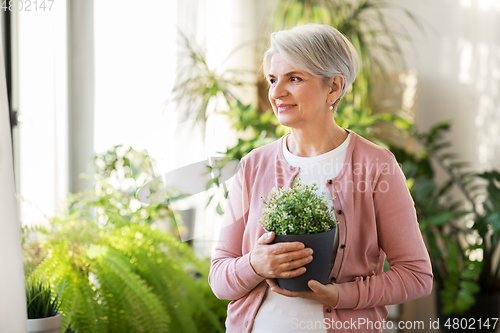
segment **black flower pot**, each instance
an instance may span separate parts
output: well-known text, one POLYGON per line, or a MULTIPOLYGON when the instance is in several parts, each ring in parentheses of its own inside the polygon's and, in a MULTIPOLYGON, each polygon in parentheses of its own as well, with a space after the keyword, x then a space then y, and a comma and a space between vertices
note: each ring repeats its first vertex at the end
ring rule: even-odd
POLYGON ((313 251, 313 260, 304 266, 307 269, 305 273, 296 277, 290 278, 278 278, 277 282, 280 287, 292 291, 310 291, 308 285, 308 281, 312 279, 324 284, 326 284, 328 280, 330 264, 335 234, 337 227, 336 227, 331 230, 323 233, 300 235, 285 235, 275 234, 275 237, 272 243, 287 242, 302 242, 306 248, 311 248, 313 251))

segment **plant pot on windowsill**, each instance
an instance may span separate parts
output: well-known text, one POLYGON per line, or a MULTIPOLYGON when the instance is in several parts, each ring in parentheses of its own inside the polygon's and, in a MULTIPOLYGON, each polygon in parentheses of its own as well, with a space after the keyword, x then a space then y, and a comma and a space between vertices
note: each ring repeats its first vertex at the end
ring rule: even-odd
POLYGON ((28 333, 59 333, 62 321, 60 312, 55 316, 44 318, 32 319, 28 319, 28 333))
POLYGON ((266 232, 275 232, 275 237, 272 243, 300 241, 306 248, 313 248, 313 260, 303 267, 307 268, 305 273, 293 278, 278 278, 277 283, 281 288, 293 291, 310 291, 307 282, 312 279, 326 285, 328 278, 333 245, 337 222, 334 212, 333 207, 329 207, 328 202, 316 192, 317 188, 316 184, 306 185, 298 182, 290 189, 273 189, 267 198, 263 197, 263 202, 268 206, 263 211, 263 215, 260 221, 266 232))
POLYGON ((61 314, 59 311, 59 298, 63 288, 60 289, 58 294, 54 294, 49 283, 42 278, 39 278, 32 275, 26 279, 26 294, 28 318, 28 333, 59 333, 62 321, 61 318, 61 314))

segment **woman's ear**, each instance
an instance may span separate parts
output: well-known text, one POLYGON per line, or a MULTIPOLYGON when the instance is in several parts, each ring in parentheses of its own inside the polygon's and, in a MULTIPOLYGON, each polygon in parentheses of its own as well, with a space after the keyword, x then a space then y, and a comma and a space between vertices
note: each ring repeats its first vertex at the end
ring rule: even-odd
POLYGON ((334 77, 330 78, 329 83, 330 88, 328 96, 328 103, 331 105, 335 103, 340 97, 341 96, 344 85, 344 77, 340 74, 336 74, 334 77))

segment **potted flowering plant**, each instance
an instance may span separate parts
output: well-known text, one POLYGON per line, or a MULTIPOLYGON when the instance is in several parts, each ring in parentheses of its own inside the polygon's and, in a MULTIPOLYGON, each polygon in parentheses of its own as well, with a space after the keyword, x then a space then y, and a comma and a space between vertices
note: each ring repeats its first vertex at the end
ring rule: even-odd
POLYGON ((268 207, 263 209, 263 213, 260 222, 267 232, 275 232, 275 237, 272 243, 298 241, 303 243, 305 247, 312 248, 314 252, 312 261, 304 266, 307 270, 304 274, 288 279, 277 278, 278 284, 281 288, 296 291, 309 291, 310 289, 307 284, 311 278, 323 284, 327 283, 334 239, 336 230, 337 221, 335 217, 334 210, 322 196, 318 194, 316 184, 308 185, 298 182, 290 189, 273 189, 267 197, 262 197, 264 203, 268 207))

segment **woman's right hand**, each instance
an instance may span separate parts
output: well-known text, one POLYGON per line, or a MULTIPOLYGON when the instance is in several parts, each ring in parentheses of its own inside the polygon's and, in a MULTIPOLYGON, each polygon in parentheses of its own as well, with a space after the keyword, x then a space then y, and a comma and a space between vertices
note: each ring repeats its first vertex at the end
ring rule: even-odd
POLYGON ((312 256, 313 250, 310 248, 305 248, 304 244, 300 242, 286 242, 269 244, 274 238, 275 232, 265 232, 258 240, 250 256, 250 263, 256 273, 265 278, 290 278, 298 276, 306 272, 306 267, 301 267, 312 261, 312 256))

